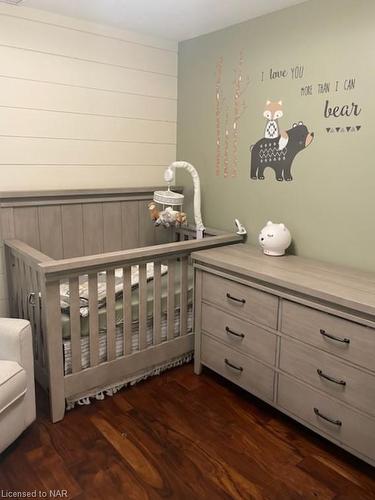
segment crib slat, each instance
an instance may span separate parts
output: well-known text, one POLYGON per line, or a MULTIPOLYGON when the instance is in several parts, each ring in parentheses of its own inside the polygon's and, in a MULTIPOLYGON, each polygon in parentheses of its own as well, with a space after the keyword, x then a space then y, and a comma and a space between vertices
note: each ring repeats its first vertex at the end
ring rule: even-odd
POLYGON ((30 302, 29 295, 31 291, 30 279, 29 266, 25 263, 23 263, 23 274, 24 290, 24 294, 25 314, 24 318, 29 320, 32 325, 33 318, 32 315, 32 308, 30 302))
POLYGON ((32 332, 32 338, 34 350, 34 355, 37 360, 39 359, 40 351, 40 347, 37 336, 35 330, 35 317, 33 301, 33 288, 31 276, 32 270, 25 262, 23 267, 24 273, 24 284, 25 310, 25 314, 24 318, 29 320, 32 332))
POLYGON ((35 321, 34 298, 34 292, 32 278, 33 269, 25 263, 25 269, 26 285, 27 289, 26 292, 28 311, 29 316, 29 320, 32 325, 35 325, 35 321))
POLYGON ((21 288, 20 277, 19 264, 19 260, 16 255, 14 261, 14 270, 15 282, 14 286, 15 294, 15 317, 19 318, 23 317, 21 316, 20 301, 20 294, 21 288))
POLYGON ((176 259, 168 259, 168 277, 167 300, 167 339, 170 340, 174 338, 174 332, 175 300, 175 275, 176 259))
POLYGON ((14 257, 10 248, 6 246, 4 248, 5 265, 8 287, 9 305, 9 309, 10 317, 16 317, 15 296, 15 264, 14 257))
POLYGON ((160 261, 156 261, 158 262, 154 262, 154 269, 153 292, 153 343, 156 345, 161 342, 161 265, 160 261))
POLYGON ((43 305, 42 309, 43 317, 43 327, 44 331, 49 333, 46 337, 47 345, 47 355, 49 374, 49 384, 50 404, 52 421, 56 422, 62 419, 64 415, 65 407, 64 377, 63 362, 62 324, 61 319, 60 290, 60 281, 47 282, 42 285, 42 289, 43 305))
POLYGON ((17 257, 12 254, 10 250, 9 252, 12 257, 11 267, 10 267, 12 275, 12 283, 13 301, 12 299, 13 304, 12 317, 17 318, 19 317, 18 304, 19 279, 18 278, 18 265, 17 261, 18 261, 17 257))
POLYGON ((22 270, 23 266, 23 262, 19 259, 17 257, 17 265, 18 285, 18 292, 17 296, 18 308, 18 315, 19 319, 24 317, 23 306, 23 293, 24 295, 23 287, 22 270))
POLYGON ((89 285, 89 334, 90 356, 90 366, 92 367, 98 365, 99 361, 99 336, 98 299, 98 277, 96 273, 94 274, 90 274, 88 279, 89 285))
POLYGON ((32 269, 30 269, 31 288, 32 292, 33 304, 33 316, 34 320, 33 327, 33 333, 36 340, 37 348, 37 353, 34 353, 35 357, 40 364, 44 366, 44 347, 42 343, 41 330, 40 305, 39 289, 38 278, 37 272, 32 269))
POLYGON ((180 335, 183 335, 187 334, 187 322, 188 300, 188 256, 183 256, 180 261, 180 335))
MULTIPOLYGON (((75 373, 81 371, 81 354, 80 331, 80 309, 79 286, 79 277, 74 277, 69 279, 70 312, 70 326, 71 344, 72 366, 72 373, 75 373)), ((90 332, 90 338, 91 336, 91 330, 90 332)))
MULTIPOLYGON (((40 298, 41 324, 40 322, 41 332, 41 340, 43 347, 43 366, 48 369, 48 341, 46 333, 47 331, 47 324, 45 310, 47 306, 46 296, 44 295, 45 291, 45 283, 43 279, 38 275, 38 282, 40 291, 41 293, 40 298)), ((61 310, 61 303, 60 305, 60 312, 61 310)))
POLYGON ((22 314, 22 318, 29 320, 28 296, 27 283, 26 272, 26 268, 25 264, 21 259, 20 261, 21 280, 22 286, 22 309, 23 313, 22 314))
POLYGON ((33 277, 34 271, 31 267, 27 266, 25 267, 26 275, 26 280, 27 290, 26 294, 27 296, 28 314, 31 327, 32 331, 34 345, 35 347, 34 356, 36 360, 39 360, 41 353, 41 349, 40 345, 39 338, 36 331, 36 323, 35 300, 35 295, 33 277))
POLYGON ((39 273, 35 272, 36 288, 36 307, 38 310, 39 318, 38 322, 40 343, 41 347, 42 356, 41 361, 42 366, 46 369, 48 361, 47 356, 47 344, 45 336, 45 327, 43 317, 42 295, 43 285, 43 278, 39 273))
POLYGON ((144 350, 147 345, 147 271, 146 264, 139 264, 139 346, 140 350, 144 350))
POLYGON ((106 291, 107 297, 106 302, 107 324, 107 357, 108 361, 114 360, 116 356, 116 342, 115 309, 115 270, 107 270, 106 275, 106 284, 107 288, 106 291))
POLYGON ((126 355, 131 353, 132 349, 132 314, 131 291, 131 266, 123 267, 123 326, 124 348, 124 354, 126 355))
POLYGON ((23 305, 22 301, 23 293, 22 269, 22 263, 19 258, 16 258, 16 264, 17 286, 17 317, 19 318, 23 318, 23 305))
POLYGON ((30 320, 29 306, 28 297, 28 281, 27 279, 28 267, 25 263, 25 262, 21 261, 22 277, 23 299, 23 318, 29 320, 30 320))

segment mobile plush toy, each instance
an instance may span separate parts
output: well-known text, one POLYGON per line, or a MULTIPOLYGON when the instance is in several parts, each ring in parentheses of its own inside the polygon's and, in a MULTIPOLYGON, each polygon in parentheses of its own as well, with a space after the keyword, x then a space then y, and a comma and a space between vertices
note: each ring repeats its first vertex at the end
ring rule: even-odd
POLYGON ((278 224, 271 221, 268 221, 265 227, 261 231, 259 235, 259 243, 263 250, 264 254, 272 256, 281 256, 285 254, 285 250, 288 248, 291 243, 291 235, 287 227, 283 223, 278 224))
POLYGON ((150 214, 151 220, 154 222, 156 222, 159 218, 160 213, 155 203, 156 202, 151 201, 150 203, 149 201, 148 207, 150 214))
POLYGON ((187 220, 186 213, 174 210, 173 208, 169 206, 159 213, 159 217, 155 222, 155 226, 162 225, 167 228, 174 226, 178 227, 186 223, 187 220))
POLYGON ((171 207, 169 206, 160 212, 155 203, 153 201, 148 204, 151 220, 154 222, 155 226, 163 225, 163 226, 168 228, 172 226, 178 227, 187 224, 187 217, 185 212, 176 211, 171 207))

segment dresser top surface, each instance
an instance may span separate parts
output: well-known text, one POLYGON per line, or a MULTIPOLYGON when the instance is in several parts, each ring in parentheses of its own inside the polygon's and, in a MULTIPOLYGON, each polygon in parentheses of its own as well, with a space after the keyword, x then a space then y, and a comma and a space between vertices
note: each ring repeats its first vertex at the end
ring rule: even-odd
POLYGON ((232 272, 246 277, 268 283, 276 287, 282 287, 294 292, 304 294, 367 314, 375 317, 375 273, 368 273, 361 271, 292 255, 287 255, 280 257, 265 256, 260 248, 244 244, 237 244, 193 253, 192 256, 195 262, 220 268, 224 271, 232 272))

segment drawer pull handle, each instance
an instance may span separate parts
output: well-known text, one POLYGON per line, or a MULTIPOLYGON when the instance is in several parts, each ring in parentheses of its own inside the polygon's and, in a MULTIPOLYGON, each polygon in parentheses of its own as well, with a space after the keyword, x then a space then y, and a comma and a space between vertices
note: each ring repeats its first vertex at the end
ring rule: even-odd
POLYGON ((246 303, 246 300, 242 298, 241 299, 234 297, 228 293, 227 292, 226 297, 229 299, 239 303, 244 304, 246 303))
POLYGON ((314 413, 319 417, 333 424, 338 426, 342 426, 342 422, 339 420, 331 419, 331 418, 324 415, 319 411, 319 409, 314 407, 314 413))
POLYGON ((235 365, 230 362, 229 362, 227 358, 226 357, 224 361, 227 366, 240 372, 244 371, 243 370, 243 367, 239 367, 235 365))
POLYGON ((229 334, 233 335, 234 336, 239 337, 243 339, 246 336, 242 333, 238 333, 232 330, 227 326, 225 328, 226 333, 229 334))
POLYGON ((327 380, 337 384, 339 385, 346 386, 346 381, 337 379, 328 375, 325 374, 321 369, 317 369, 317 372, 319 376, 327 380))
POLYGON ((321 335, 322 335, 333 340, 347 344, 351 343, 350 342, 350 339, 346 338, 341 338, 328 333, 325 330, 321 329, 320 330, 321 335))

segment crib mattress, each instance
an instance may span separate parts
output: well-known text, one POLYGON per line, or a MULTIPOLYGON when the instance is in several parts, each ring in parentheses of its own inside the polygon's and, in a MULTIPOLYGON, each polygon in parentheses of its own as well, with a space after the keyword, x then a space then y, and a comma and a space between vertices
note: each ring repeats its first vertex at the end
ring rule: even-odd
MULTIPOLYGON (((168 282, 167 267, 161 278, 161 309, 163 316, 167 311, 168 282)), ((147 314, 148 318, 152 318, 153 311, 154 295, 153 287, 154 285, 151 272, 147 284, 147 314)), ((131 298, 132 306, 132 323, 135 324, 138 322, 139 309, 139 289, 136 285, 132 290, 131 298)), ((62 302, 62 312, 61 316, 62 324, 62 333, 64 341, 70 339, 70 318, 69 311, 67 311, 62 302)), ((116 325, 121 325, 122 330, 123 312, 123 302, 122 291, 116 293, 115 310, 115 319, 116 325)), ((107 313, 104 299, 102 307, 98 308, 99 328, 100 333, 106 331, 107 313)), ((89 317, 88 313, 80 317, 80 329, 82 337, 88 337, 89 333, 89 317)), ((179 276, 179 273, 176 273, 174 291, 175 289, 175 303, 176 309, 179 309, 181 288, 179 276)), ((192 268, 189 265, 188 292, 188 299, 189 305, 192 301, 193 277, 192 268)))
MULTIPOLYGON (((68 338, 63 340, 64 370, 65 375, 72 373, 71 341, 68 338)), ((90 358, 89 337, 84 335, 81 339, 81 363, 82 369, 88 368, 90 364, 90 358)), ((123 325, 121 320, 116 326, 116 358, 124 355, 123 325)), ((107 340, 106 331, 102 330, 99 334, 99 363, 104 363, 107 359, 107 340)), ((132 321, 132 353, 139 351, 139 324, 138 319, 132 321)), ((153 344, 153 315, 147 317, 146 344, 148 348, 153 344)), ((167 340, 167 313, 164 311, 161 318, 161 342, 167 340)), ((176 307, 174 315, 174 334, 176 338, 180 333, 180 308, 176 307)), ((187 330, 189 334, 192 330, 193 314, 193 308, 190 302, 188 306, 187 323, 187 330)))

